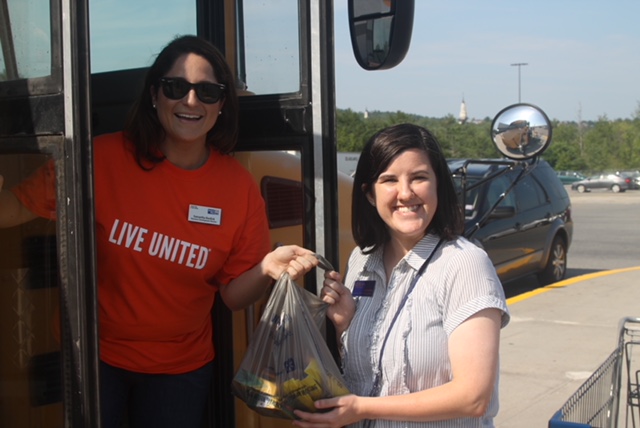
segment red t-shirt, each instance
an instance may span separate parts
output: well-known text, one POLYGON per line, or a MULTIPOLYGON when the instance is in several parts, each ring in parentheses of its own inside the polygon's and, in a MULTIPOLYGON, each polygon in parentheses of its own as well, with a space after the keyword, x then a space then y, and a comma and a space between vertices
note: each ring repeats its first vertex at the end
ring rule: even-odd
MULTIPOLYGON (((205 165, 197 170, 184 170, 165 160, 148 172, 137 166, 131 146, 120 132, 97 137, 94 141, 94 175, 101 359, 109 364, 129 370, 147 373, 182 373, 199 368, 213 359, 212 325, 210 313, 218 286, 223 286, 259 262, 270 249, 268 226, 263 199, 253 178, 234 158, 213 151, 205 165)), ((53 163, 49 164, 13 190, 20 200, 36 214, 50 218, 55 211, 55 203, 51 196, 53 163)))

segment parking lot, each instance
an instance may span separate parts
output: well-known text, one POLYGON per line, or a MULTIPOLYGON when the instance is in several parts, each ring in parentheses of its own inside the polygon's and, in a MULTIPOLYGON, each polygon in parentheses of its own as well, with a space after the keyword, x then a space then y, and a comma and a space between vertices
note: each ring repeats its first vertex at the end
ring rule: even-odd
MULTIPOLYGON (((508 301, 513 321, 503 331, 501 341, 500 401, 501 407, 496 422, 498 428, 519 428, 546 427, 550 418, 614 349, 619 330, 619 320, 625 316, 640 316, 640 252, 637 245, 640 240, 640 190, 615 194, 605 191, 596 191, 581 194, 569 189, 574 215, 574 240, 569 252, 568 279, 545 288, 530 285, 512 293, 508 301)), ((620 416, 623 422, 625 408, 620 416)))
MULTIPOLYGON (((588 193, 580 193, 565 186, 571 199, 574 222, 574 233, 572 245, 569 250, 566 277, 570 278, 607 269, 614 269, 640 265, 640 251, 637 246, 640 241, 640 191, 636 190, 619 193, 598 190, 588 193)), ((538 287, 537 280, 532 276, 505 285, 506 297, 512 297, 532 290, 538 287)))
POLYGON ((572 203, 572 209, 574 221, 574 236, 572 245, 569 251, 568 268, 568 277, 608 269, 623 268, 640 265, 640 251, 638 243, 640 242, 640 190, 631 190, 621 193, 614 193, 606 191, 595 191, 588 193, 579 193, 575 191, 569 191, 572 203))
POLYGON ((565 188, 569 194, 573 202, 578 203, 590 202, 593 203, 607 203, 609 202, 619 204, 617 203, 626 204, 640 204, 640 191, 636 190, 630 190, 618 193, 614 193, 609 190, 604 190, 598 189, 583 193, 571 189, 570 185, 565 185, 565 188))

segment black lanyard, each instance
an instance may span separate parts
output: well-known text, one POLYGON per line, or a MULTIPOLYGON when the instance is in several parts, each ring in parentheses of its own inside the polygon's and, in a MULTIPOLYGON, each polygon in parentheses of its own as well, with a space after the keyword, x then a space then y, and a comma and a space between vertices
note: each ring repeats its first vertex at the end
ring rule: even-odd
POLYGON ((423 263, 415 275, 394 316, 391 322, 382 344, 378 363, 378 367, 371 392, 369 396, 373 397, 379 395, 381 386, 380 385, 382 373, 382 359, 385 348, 392 329, 397 319, 409 296, 412 292, 421 276, 434 255, 436 251, 443 241, 442 237, 432 251, 428 258, 423 263))

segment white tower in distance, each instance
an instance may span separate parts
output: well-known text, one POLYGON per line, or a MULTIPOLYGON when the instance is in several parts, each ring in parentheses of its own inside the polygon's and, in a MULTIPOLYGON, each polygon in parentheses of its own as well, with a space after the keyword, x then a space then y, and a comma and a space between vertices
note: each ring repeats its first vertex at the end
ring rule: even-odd
POLYGON ((460 109, 459 118, 458 120, 459 124, 464 124, 467 120, 468 119, 466 105, 464 100, 464 96, 463 96, 460 109))

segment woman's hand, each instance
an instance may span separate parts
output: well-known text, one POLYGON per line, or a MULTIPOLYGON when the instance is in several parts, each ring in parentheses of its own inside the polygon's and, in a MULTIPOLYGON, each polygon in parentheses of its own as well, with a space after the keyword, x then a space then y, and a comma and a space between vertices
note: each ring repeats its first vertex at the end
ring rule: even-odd
POLYGON ((364 418, 360 415, 360 402, 364 398, 351 394, 327 399, 322 399, 315 402, 316 409, 321 410, 328 410, 330 411, 313 413, 296 410, 293 413, 300 419, 294 421, 292 425, 304 428, 339 428, 359 421, 364 418))
POLYGON ((271 279, 277 280, 286 270, 294 281, 311 270, 317 265, 318 261, 313 252, 304 248, 294 245, 289 245, 276 248, 265 256, 262 261, 230 282, 228 285, 220 287, 220 294, 226 305, 233 311, 243 309, 263 297, 269 285, 271 279))
POLYGON ((341 335, 348 327, 355 313, 355 301, 349 289, 343 285, 341 275, 335 271, 325 272, 325 278, 321 294, 322 300, 330 305, 327 310, 327 316, 332 322, 336 328, 338 335, 341 335))
POLYGON ((278 247, 265 256, 261 264, 262 271, 265 275, 270 277, 276 281, 284 271, 288 272, 292 280, 298 279, 318 265, 318 261, 313 252, 297 245, 287 245, 278 247))

